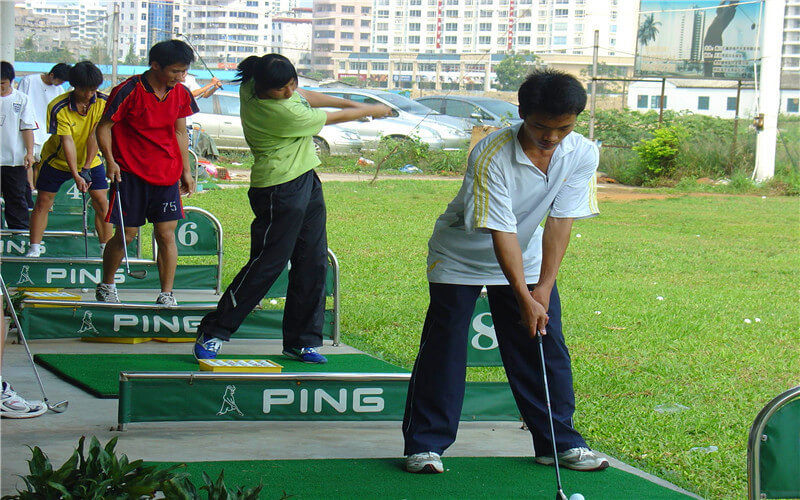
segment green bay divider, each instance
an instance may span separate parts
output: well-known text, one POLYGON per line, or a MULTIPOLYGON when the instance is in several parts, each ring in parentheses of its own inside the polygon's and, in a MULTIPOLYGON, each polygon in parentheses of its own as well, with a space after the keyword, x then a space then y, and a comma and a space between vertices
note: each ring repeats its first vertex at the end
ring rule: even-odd
MULTIPOLYGON (((368 373, 225 373, 200 372, 120 372, 118 418, 118 430, 123 430, 126 424, 134 422, 191 421, 334 420, 355 421, 402 420, 410 374, 368 373)), ((519 414, 508 384, 497 382, 468 382, 461 421, 490 420, 519 420, 519 414)))
MULTIPOLYGON (((43 256, 60 258, 71 257, 78 257, 82 258, 86 256, 86 250, 83 233, 79 231, 45 231, 42 242, 43 256)), ((29 234, 27 230, 16 230, 2 229, 0 233, 0 252, 5 256, 14 256, 21 257, 25 255, 29 248, 29 234)), ((92 227, 87 237, 89 257, 101 257, 98 237, 91 231, 94 231, 92 220, 92 227)), ((128 245, 129 256, 139 256, 138 237, 128 245)))
MULTIPOLYGON (((19 257, 4 257, 1 271, 3 277, 8 287, 50 288, 93 288, 102 280, 102 260, 98 258, 67 259, 47 258, 27 259, 19 257)), ((218 265, 179 265, 176 271, 174 288, 178 290, 185 289, 214 290, 218 283, 217 277, 218 265)), ((134 279, 127 276, 123 267, 115 275, 115 281, 123 293, 125 288, 138 289, 160 289, 159 277, 156 262, 148 260, 130 259, 130 270, 144 270, 148 272, 144 279, 134 279)))
MULTIPOLYGON (((142 337, 195 338, 201 318, 216 307, 216 303, 188 304, 167 308, 148 304, 134 303, 110 304, 90 302, 56 301, 26 299, 19 315, 26 336, 31 339, 45 339, 87 337, 142 337)), ((252 310, 237 332, 237 338, 282 338, 282 310, 252 310)), ((333 310, 327 310, 324 317, 323 336, 338 341, 335 337, 335 315, 333 310)))

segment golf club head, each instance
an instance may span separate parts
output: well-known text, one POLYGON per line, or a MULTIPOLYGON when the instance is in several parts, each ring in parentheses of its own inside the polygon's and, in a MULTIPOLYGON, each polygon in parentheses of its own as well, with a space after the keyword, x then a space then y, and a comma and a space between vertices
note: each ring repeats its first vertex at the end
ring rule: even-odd
POLYGON ((559 488, 558 492, 557 490, 556 500, 568 500, 564 492, 559 488))
POLYGON ((135 271, 130 271, 126 274, 131 277, 137 279, 143 279, 147 276, 147 271, 145 270, 133 270, 135 271))
POLYGON ((50 410, 56 413, 62 413, 66 411, 68 407, 69 402, 67 400, 63 400, 52 404, 48 402, 46 403, 49 410, 50 410))

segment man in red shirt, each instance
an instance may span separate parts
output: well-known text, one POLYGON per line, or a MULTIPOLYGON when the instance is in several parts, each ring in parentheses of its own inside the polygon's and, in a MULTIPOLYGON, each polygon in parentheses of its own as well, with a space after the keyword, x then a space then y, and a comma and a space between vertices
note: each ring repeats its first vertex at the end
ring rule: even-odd
POLYGON ((104 115, 97 127, 97 142, 106 162, 107 177, 115 184, 106 220, 116 224, 116 232, 105 248, 103 256, 103 278, 96 290, 96 300, 104 302, 119 302, 114 277, 124 257, 124 244, 130 243, 146 220, 154 224, 154 234, 158 247, 157 257, 161 291, 155 303, 170 306, 178 305, 172 293, 177 259, 177 250, 174 234, 178 220, 184 218, 180 196, 194 191, 194 181, 190 173, 187 130, 185 117, 197 112, 198 108, 189 90, 180 84, 195 57, 189 45, 179 40, 169 40, 154 45, 149 52, 150 69, 141 75, 133 76, 114 88, 109 97, 104 115), (116 197, 118 192, 120 197, 125 227, 120 231, 120 217, 116 197))

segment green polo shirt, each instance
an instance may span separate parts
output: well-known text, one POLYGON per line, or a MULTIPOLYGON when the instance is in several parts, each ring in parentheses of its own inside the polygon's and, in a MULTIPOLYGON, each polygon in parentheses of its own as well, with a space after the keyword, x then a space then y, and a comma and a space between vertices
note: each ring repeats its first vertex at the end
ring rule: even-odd
POLYGON ((250 81, 240 86, 240 115, 245 138, 254 156, 254 162, 251 173, 251 187, 269 187, 293 180, 321 163, 316 154, 312 137, 320 132, 326 121, 328 115, 323 110, 312 108, 306 100, 296 91, 290 99, 260 99, 254 95, 254 81, 250 81))

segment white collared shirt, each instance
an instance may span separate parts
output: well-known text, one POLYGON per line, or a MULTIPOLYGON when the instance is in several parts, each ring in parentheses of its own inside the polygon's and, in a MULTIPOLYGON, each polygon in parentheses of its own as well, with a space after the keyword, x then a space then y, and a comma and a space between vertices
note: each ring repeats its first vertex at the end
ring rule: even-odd
POLYGON ((520 145, 517 135, 522 123, 494 132, 476 144, 469 157, 467 170, 460 191, 436 222, 429 244, 428 265, 428 281, 436 283, 479 285, 508 284, 495 255, 490 230, 516 233, 521 247, 527 284, 537 283, 541 264, 541 223, 547 215, 558 218, 587 218, 598 214, 595 174, 599 159, 599 151, 593 143, 575 132, 568 134, 555 149, 546 174, 532 164, 520 145))
POLYGON ((40 74, 30 74, 21 78, 18 86, 18 90, 27 95, 38 126, 34 132, 35 154, 38 156, 44 143, 46 142, 50 135, 47 131, 47 110, 50 102, 65 92, 64 85, 48 85, 43 82, 40 74))
POLYGON ((34 130, 37 126, 35 117, 27 96, 13 88, 11 93, 7 96, 0 96, 0 165, 7 166, 21 166, 24 162, 24 158, 27 153, 21 131, 26 130, 34 130))

